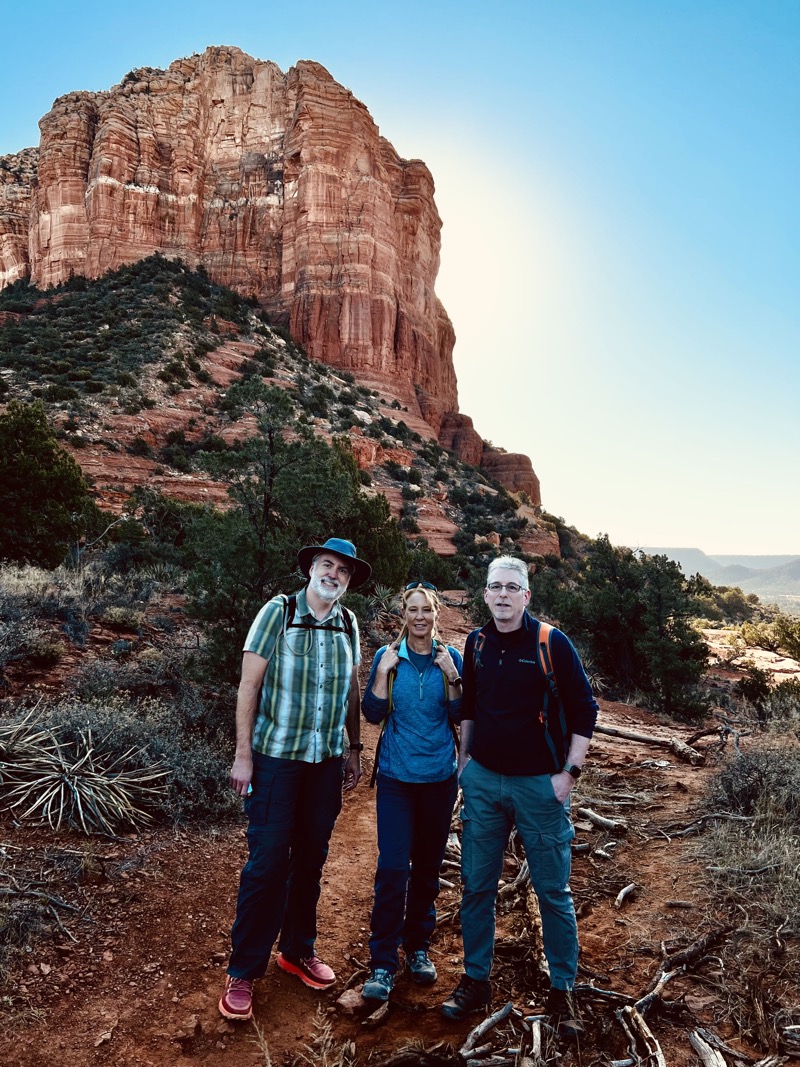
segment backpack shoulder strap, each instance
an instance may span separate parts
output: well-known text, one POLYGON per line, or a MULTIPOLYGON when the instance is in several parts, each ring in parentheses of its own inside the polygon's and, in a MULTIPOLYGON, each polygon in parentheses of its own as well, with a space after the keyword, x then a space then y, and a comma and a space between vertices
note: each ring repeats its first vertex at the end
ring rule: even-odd
POLYGON ((388 706, 387 713, 383 720, 375 750, 373 762, 373 768, 369 784, 370 788, 374 788, 377 775, 380 751, 385 731, 389 721, 392 711, 392 693, 394 680, 396 676, 396 668, 391 670, 388 676, 388 706))
POLYGON ((558 699, 558 687, 552 662, 551 647, 551 640, 553 627, 549 624, 544 622, 538 622, 537 647, 537 657, 539 665, 547 680, 548 687, 553 695, 558 699))
POLYGON ((476 635, 473 645, 473 666, 476 671, 481 665, 481 656, 485 641, 486 636, 482 628, 476 635))
POLYGON ((544 725, 545 738, 557 771, 560 771, 566 758, 568 742, 566 719, 563 703, 559 691, 552 658, 551 645, 553 627, 549 624, 537 620, 538 629, 536 638, 537 652, 537 661, 547 682, 539 721, 544 725), (563 751, 559 757, 549 727, 551 704, 557 712, 563 751))

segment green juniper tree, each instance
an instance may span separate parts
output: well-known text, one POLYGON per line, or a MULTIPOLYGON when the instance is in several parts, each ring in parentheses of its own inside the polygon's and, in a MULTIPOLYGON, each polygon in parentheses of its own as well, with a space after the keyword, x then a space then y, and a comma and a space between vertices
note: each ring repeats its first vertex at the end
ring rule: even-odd
POLYGON ((4 517, 0 527, 0 560, 31 564, 52 568, 63 562, 70 546, 75 544, 85 532, 97 522, 97 511, 80 467, 59 445, 40 402, 26 404, 11 400, 5 414, 0 415, 0 513, 4 517))

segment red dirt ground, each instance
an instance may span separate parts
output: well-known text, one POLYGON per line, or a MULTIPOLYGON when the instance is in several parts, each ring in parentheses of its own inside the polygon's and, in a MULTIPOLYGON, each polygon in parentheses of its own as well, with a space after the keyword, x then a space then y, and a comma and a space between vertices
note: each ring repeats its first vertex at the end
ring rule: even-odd
MULTIPOLYGON (((110 1065, 128 1067, 255 1067, 267 1062, 250 1025, 231 1025, 218 1016, 217 1003, 223 980, 239 870, 245 857, 244 823, 179 830, 159 829, 111 841, 13 826, 4 815, 2 882, 48 850, 42 865, 71 861, 76 869, 58 888, 61 899, 79 910, 57 909, 64 931, 42 941, 10 972, 1 992, 6 1021, 0 1038, 0 1062, 7 1067, 110 1065)), ((590 768, 574 791, 573 810, 585 802, 606 816, 628 820, 629 830, 622 836, 598 830, 577 814, 577 845, 605 846, 608 857, 576 850, 572 879, 581 936, 581 980, 637 997, 646 991, 666 952, 696 941, 718 923, 706 908, 703 870, 693 851, 695 839, 670 837, 666 830, 693 822, 707 776, 713 772, 715 738, 705 739, 710 757, 698 768, 682 763, 665 750, 597 734, 590 755, 590 768), (634 881, 638 889, 617 908, 614 901, 621 889, 634 881), (596 798, 615 799, 617 806, 600 806, 596 798)), ((319 1005, 331 1023, 336 1041, 354 1041, 359 1060, 381 1059, 412 1042, 459 1044, 477 1020, 455 1025, 442 1019, 437 1008, 457 981, 461 966, 456 889, 443 889, 439 905, 441 921, 431 953, 441 974, 435 987, 421 990, 400 974, 385 1022, 373 1029, 364 1028, 365 1009, 349 1017, 334 1006, 345 986, 368 958, 367 940, 376 849, 374 796, 367 784, 377 730, 365 725, 365 776, 357 790, 347 796, 331 845, 320 906, 318 950, 340 976, 333 992, 316 994, 273 966, 257 987, 255 1015, 275 1064, 302 1052, 313 1037, 319 1005)), ((697 1025, 707 1026, 740 1049, 725 1000, 711 981, 690 975, 674 979, 665 991, 670 1001, 682 1001, 680 1015, 647 1017, 671 1066, 698 1062, 686 1036, 697 1025)), ((501 909, 494 1007, 510 997, 526 1013, 545 987, 532 971, 514 970, 510 962, 525 944, 523 911, 501 909)), ((594 1002, 586 1010, 587 1034, 581 1050, 563 1050, 565 1062, 604 1064, 629 1054, 613 1017, 615 1005, 594 1002)), ((632 706, 603 702, 601 722, 653 735, 687 737, 689 732, 632 706)), ((452 642, 462 647, 466 627, 453 611, 446 621, 452 642)))

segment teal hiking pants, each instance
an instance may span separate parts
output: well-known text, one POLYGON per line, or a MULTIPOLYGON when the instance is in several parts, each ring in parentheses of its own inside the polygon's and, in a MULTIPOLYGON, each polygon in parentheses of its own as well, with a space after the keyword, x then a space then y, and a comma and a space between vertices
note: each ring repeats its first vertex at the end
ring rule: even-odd
POLYGON ((491 972, 495 933, 495 904, 505 849, 511 829, 515 826, 524 846, 532 884, 537 896, 541 914, 545 955, 549 964, 552 987, 571 990, 577 974, 578 947, 577 924, 569 882, 571 859, 571 842, 575 834, 569 815, 569 800, 562 805, 555 796, 549 775, 513 776, 497 774, 471 759, 464 768, 460 781, 463 792, 462 878, 463 886, 461 914, 465 974, 474 979, 487 980, 491 972))

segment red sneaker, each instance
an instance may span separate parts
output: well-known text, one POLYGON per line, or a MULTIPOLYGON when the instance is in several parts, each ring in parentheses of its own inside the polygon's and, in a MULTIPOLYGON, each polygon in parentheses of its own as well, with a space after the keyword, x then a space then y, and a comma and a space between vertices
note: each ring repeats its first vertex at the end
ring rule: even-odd
POLYGON ((220 1013, 226 1018, 233 1021, 246 1021, 252 1019, 253 981, 234 977, 227 975, 224 991, 218 1005, 220 1013))
POLYGON ((278 966, 285 971, 298 977, 306 985, 314 989, 323 990, 328 988, 335 983, 336 977, 332 969, 315 955, 305 959, 296 959, 288 957, 280 952, 277 957, 278 966))

